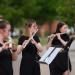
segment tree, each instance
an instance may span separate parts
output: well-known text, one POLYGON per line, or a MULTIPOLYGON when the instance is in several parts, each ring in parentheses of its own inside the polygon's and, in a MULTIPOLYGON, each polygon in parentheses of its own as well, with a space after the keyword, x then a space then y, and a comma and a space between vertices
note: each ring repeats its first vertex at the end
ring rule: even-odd
POLYGON ((0 15, 3 15, 6 19, 10 21, 13 26, 20 26, 21 24, 23 25, 25 20, 29 19, 30 18, 34 19, 39 23, 43 23, 45 21, 50 21, 56 19, 60 18, 59 19, 59 20, 66 21, 69 25, 73 25, 75 22, 74 23, 75 15, 75 0, 66 0, 66 3, 65 0, 56 0, 58 1, 52 0, 0 0, 0 15))

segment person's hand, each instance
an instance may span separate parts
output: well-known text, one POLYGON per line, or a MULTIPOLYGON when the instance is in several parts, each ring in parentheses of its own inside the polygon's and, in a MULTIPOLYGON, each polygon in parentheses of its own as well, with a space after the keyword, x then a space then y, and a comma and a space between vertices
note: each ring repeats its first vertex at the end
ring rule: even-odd
POLYGON ((14 52, 17 50, 16 44, 13 42, 8 42, 8 46, 7 49, 11 49, 13 53, 14 52))
POLYGON ((52 41, 56 35, 54 34, 50 34, 52 35, 48 36, 48 41, 52 41))
POLYGON ((37 42, 32 38, 31 41, 32 44, 36 45, 37 42))
POLYGON ((33 32, 31 30, 29 33, 29 38, 32 36, 33 32))
POLYGON ((2 47, 3 51, 4 49, 8 49, 9 47, 9 43, 7 42, 5 42, 2 47))
POLYGON ((57 33, 56 35, 59 40, 61 39, 60 33, 57 33))
POLYGON ((34 33, 37 32, 38 32, 38 30, 40 29, 36 28, 34 29, 34 33))
POLYGON ((8 49, 8 43, 7 42, 3 44, 1 48, 0 46, 0 52, 5 50, 8 49))
POLYGON ((16 52, 17 50, 16 44, 14 43, 13 42, 12 46, 11 50, 12 48, 12 52, 16 52))
POLYGON ((29 34, 30 36, 29 37, 33 36, 34 34, 38 32, 38 28, 34 28, 32 31, 31 29, 29 34))

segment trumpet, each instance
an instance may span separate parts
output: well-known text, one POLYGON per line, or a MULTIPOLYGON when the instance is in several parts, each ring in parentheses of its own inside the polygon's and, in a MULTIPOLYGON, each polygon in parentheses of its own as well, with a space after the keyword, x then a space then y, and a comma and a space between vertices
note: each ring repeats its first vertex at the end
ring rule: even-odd
POLYGON ((33 34, 27 41, 25 40, 22 45, 23 50, 29 43, 33 38, 38 31, 38 28, 33 34))
POLYGON ((11 36, 9 36, 8 39, 8 48, 10 49, 11 53, 14 52, 16 52, 17 49, 16 44, 11 36))

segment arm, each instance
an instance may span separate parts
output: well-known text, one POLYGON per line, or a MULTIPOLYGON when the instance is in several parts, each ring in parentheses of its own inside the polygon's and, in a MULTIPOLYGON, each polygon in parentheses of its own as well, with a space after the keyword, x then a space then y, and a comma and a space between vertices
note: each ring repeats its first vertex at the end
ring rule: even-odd
POLYGON ((17 55, 21 53, 23 49, 22 46, 22 45, 25 40, 25 38, 26 37, 22 36, 18 39, 18 44, 16 52, 17 55))
POLYGON ((47 49, 52 46, 52 42, 56 35, 54 34, 50 34, 52 35, 48 36, 48 43, 46 47, 47 49))
POLYGON ((8 46, 8 42, 4 43, 0 48, 0 52, 1 52, 9 48, 8 46))
POLYGON ((22 45, 19 45, 18 44, 17 49, 16 53, 19 54, 21 53, 23 48, 22 49, 22 45))
POLYGON ((13 51, 12 54, 12 60, 15 61, 20 53, 22 52, 22 46, 20 45, 18 45, 16 51, 13 51))
POLYGON ((38 52, 42 52, 43 50, 42 46, 40 42, 37 43, 33 38, 31 42, 33 42, 31 43, 35 45, 38 50, 38 52))
POLYGON ((46 47, 47 49, 52 46, 52 41, 50 40, 47 45, 46 47))
POLYGON ((30 40, 28 39, 29 40, 25 40, 24 39, 23 44, 20 39, 18 44, 19 44, 17 47, 17 54, 20 54, 22 52, 23 48, 25 48, 28 44, 30 40))
POLYGON ((17 49, 15 44, 12 44, 12 48, 10 50, 12 54, 12 59, 14 62, 17 58, 17 52, 16 54, 17 49))
POLYGON ((43 51, 42 45, 39 43, 35 43, 35 45, 40 53, 41 52, 43 51))
MULTIPOLYGON (((67 41, 65 41, 60 37, 60 33, 56 34, 56 35, 58 39, 63 45, 64 47, 67 43, 67 41)), ((67 37, 66 39, 68 39, 67 37)))
POLYGON ((16 52, 12 52, 12 59, 13 61, 17 60, 17 53, 16 52))
POLYGON ((63 40, 63 39, 59 38, 60 41, 64 46, 68 43, 63 40))

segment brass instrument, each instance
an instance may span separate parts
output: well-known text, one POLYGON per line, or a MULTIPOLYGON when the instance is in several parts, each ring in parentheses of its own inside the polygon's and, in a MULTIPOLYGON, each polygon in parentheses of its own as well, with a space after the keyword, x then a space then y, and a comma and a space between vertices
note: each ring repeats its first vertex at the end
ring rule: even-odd
POLYGON ((12 46, 13 42, 12 44, 13 41, 11 36, 8 37, 9 48, 12 48, 12 46))
POLYGON ((8 42, 9 48, 11 52, 15 52, 17 49, 16 44, 10 35, 8 38, 8 42))

